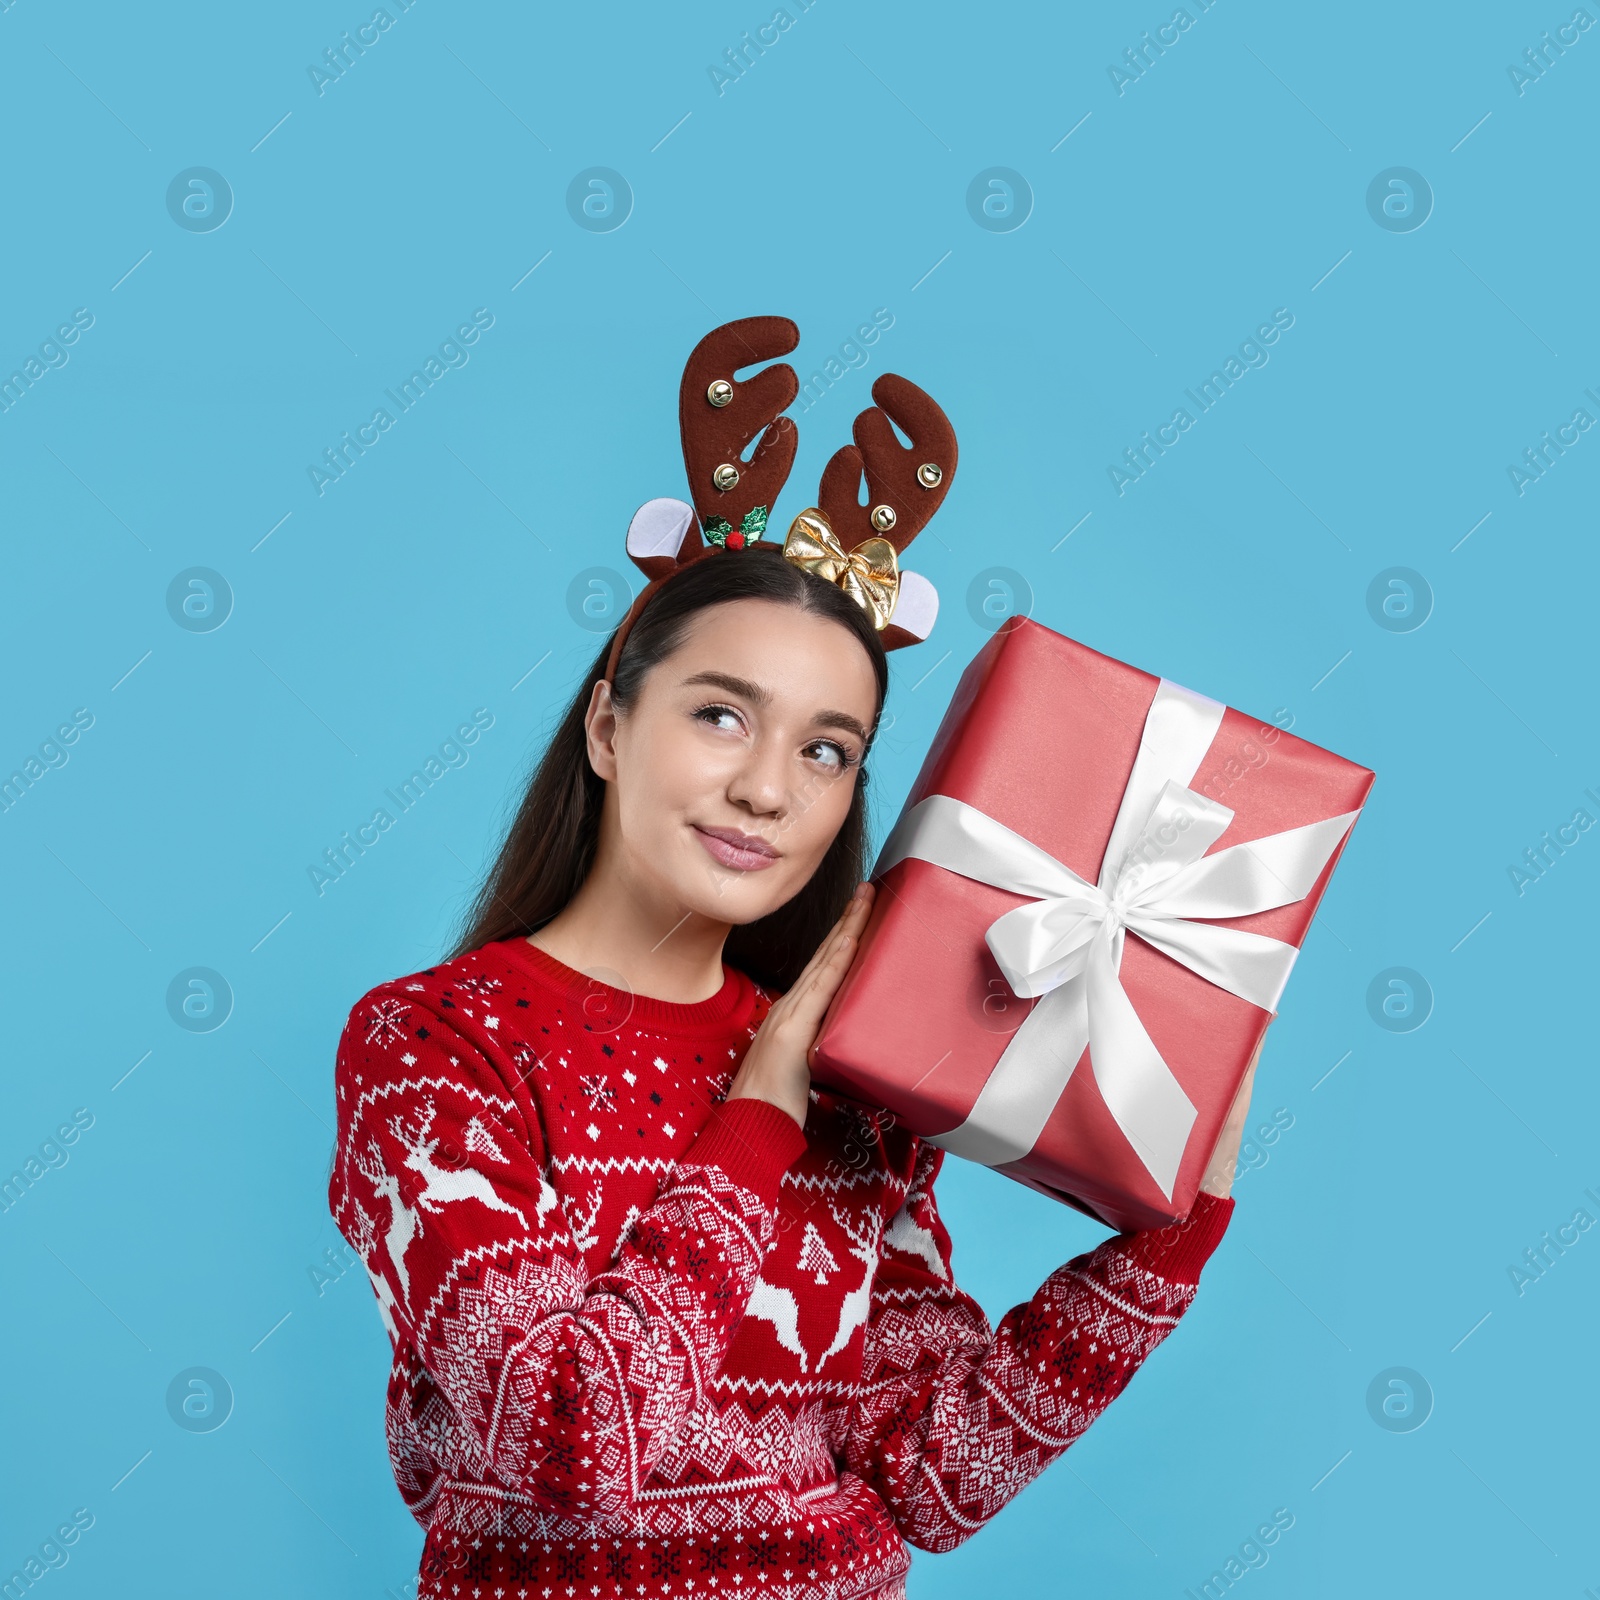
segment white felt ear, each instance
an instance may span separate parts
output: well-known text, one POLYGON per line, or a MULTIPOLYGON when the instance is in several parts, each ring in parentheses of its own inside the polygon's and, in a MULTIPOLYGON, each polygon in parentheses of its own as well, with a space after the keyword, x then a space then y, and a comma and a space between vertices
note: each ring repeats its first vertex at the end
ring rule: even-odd
POLYGON ((691 505, 672 498, 658 498, 648 501, 638 509, 630 521, 625 548, 630 556, 677 556, 696 517, 691 505))
POLYGON ((919 641, 926 640, 931 633, 938 613, 938 594, 931 582, 919 574, 905 569, 900 569, 898 596, 890 622, 914 635, 919 641))

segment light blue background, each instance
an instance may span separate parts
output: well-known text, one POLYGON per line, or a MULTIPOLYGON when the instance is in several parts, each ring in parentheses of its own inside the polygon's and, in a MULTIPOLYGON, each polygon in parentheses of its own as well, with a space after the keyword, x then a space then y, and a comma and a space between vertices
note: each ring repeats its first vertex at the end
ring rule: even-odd
MULTIPOLYGON (((8 113, 0 373, 11 371, 80 306, 95 325, 0 421, 8 629, 0 770, 16 768, 79 706, 95 724, 1 819, 9 1028, 0 1175, 16 1169, 79 1106, 94 1124, 0 1222, 7 1302, 0 1576, 81 1505, 95 1516, 48 1595, 406 1596, 423 1538, 394 1491, 381 1431, 388 1344, 360 1273, 314 1288, 312 1270, 339 1241, 325 1210, 337 1031, 365 987, 438 958, 540 744, 600 640, 572 620, 567 586, 584 567, 622 568, 626 518, 648 496, 683 493, 674 395, 684 355, 717 322, 772 311, 799 321, 804 376, 882 307, 894 326, 809 412, 779 521, 803 505, 879 371, 903 371, 942 400, 960 433, 960 477, 913 560, 944 596, 934 640, 893 657, 892 725, 874 760, 881 838, 964 665, 986 637, 967 594, 984 568, 1013 568, 1046 625, 1307 735, 1380 775, 1262 1057, 1252 1124, 1282 1107, 1294 1124, 1238 1185, 1238 1215, 1182 1328, 1070 1454, 957 1554, 915 1560, 918 1600, 986 1588, 1173 1597, 1200 1585, 1279 1506, 1295 1517, 1247 1595, 1571 1594, 1600 1584, 1592 1473, 1600 1235, 1588 1233, 1520 1296, 1507 1269, 1599 1190, 1590 930, 1600 839, 1588 833, 1520 896, 1507 871, 1600 785, 1593 726, 1596 433, 1519 497, 1506 470, 1600 386, 1590 162, 1600 31, 1588 31, 1519 96, 1507 69, 1571 12, 1562 4, 1288 7, 1218 0, 1120 96, 1107 70, 1168 5, 922 7, 817 1, 720 95, 708 70, 771 5, 638 6, 584 14, 419 0, 320 98, 307 70, 370 6, 130 7, 13 0, 0 15, 8 113), (319 498, 306 470, 480 306, 496 319, 460 367, 319 498), (480 706, 495 719, 470 756, 320 898, 306 870, 480 706), (1258 368, 1121 497, 1106 470, 1280 306, 1296 320, 1258 368), (191 1365, 220 1370, 235 1395, 226 1426, 189 1434, 168 1417, 167 1384, 191 1365), (192 965, 222 972, 236 997, 225 1027, 189 1034, 167 1014, 168 983, 192 965), (224 227, 185 232, 166 211, 168 182, 192 165, 220 170, 236 197, 224 227), (566 210, 569 180, 597 164, 625 174, 635 203, 620 229, 585 232, 566 210), (1369 180, 1392 165, 1421 171, 1435 196, 1425 226, 1386 232, 1366 209, 1369 180), (1368 1383, 1393 1365, 1424 1375, 1434 1410, 1420 1430, 1386 1432, 1368 1414, 1368 1383), (1434 597, 1425 626, 1394 634, 1367 611, 1368 582, 1393 565, 1423 573, 1434 597), (1020 171, 1034 197, 1023 227, 987 232, 967 212, 968 183, 992 165, 1020 171), (1374 1025, 1367 985, 1391 965, 1425 975, 1434 1013, 1409 1034, 1374 1025), (225 575, 233 612, 211 633, 174 625, 167 586, 193 565, 225 575)), ((953 1167, 941 1184, 960 1276, 995 1316, 1105 1230, 985 1171, 953 1167)))

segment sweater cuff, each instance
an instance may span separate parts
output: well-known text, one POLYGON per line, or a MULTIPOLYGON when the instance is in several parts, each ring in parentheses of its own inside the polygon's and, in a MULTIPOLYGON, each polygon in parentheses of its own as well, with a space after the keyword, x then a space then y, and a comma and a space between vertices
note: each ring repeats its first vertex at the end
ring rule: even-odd
POLYGON ((1142 1230, 1126 1236, 1130 1257, 1168 1282, 1197 1285, 1202 1267, 1220 1243, 1232 1216, 1236 1201, 1231 1197, 1221 1198, 1202 1191, 1198 1194, 1189 1214, 1182 1221, 1157 1229, 1142 1230))
POLYGON ((806 1135, 791 1115, 768 1102, 754 1097, 729 1100, 716 1107, 704 1128, 679 1161, 718 1166, 735 1184, 756 1194, 768 1209, 775 1205, 783 1174, 807 1147, 806 1135))

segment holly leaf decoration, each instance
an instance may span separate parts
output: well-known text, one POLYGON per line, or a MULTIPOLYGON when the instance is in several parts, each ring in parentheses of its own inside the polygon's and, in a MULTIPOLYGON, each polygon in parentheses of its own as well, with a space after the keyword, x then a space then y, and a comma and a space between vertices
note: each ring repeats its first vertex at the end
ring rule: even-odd
POLYGON ((768 522, 769 508, 765 505, 759 505, 746 512, 741 521, 741 530, 746 536, 747 540, 757 540, 763 536, 768 522))
POLYGON ((712 543, 725 546, 727 534, 732 531, 732 524, 725 518, 717 516, 708 520, 704 525, 704 533, 707 540, 712 543))

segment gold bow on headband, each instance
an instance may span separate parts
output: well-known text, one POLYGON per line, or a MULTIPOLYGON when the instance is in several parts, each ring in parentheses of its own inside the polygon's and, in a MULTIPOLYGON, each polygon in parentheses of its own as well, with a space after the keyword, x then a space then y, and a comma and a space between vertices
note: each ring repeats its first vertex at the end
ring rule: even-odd
POLYGON ((796 515, 783 546, 784 557, 803 569, 837 584, 871 616, 875 629, 882 630, 890 622, 898 597, 900 579, 896 549, 886 539, 874 536, 863 541, 847 553, 838 540, 826 515, 814 506, 796 515))

